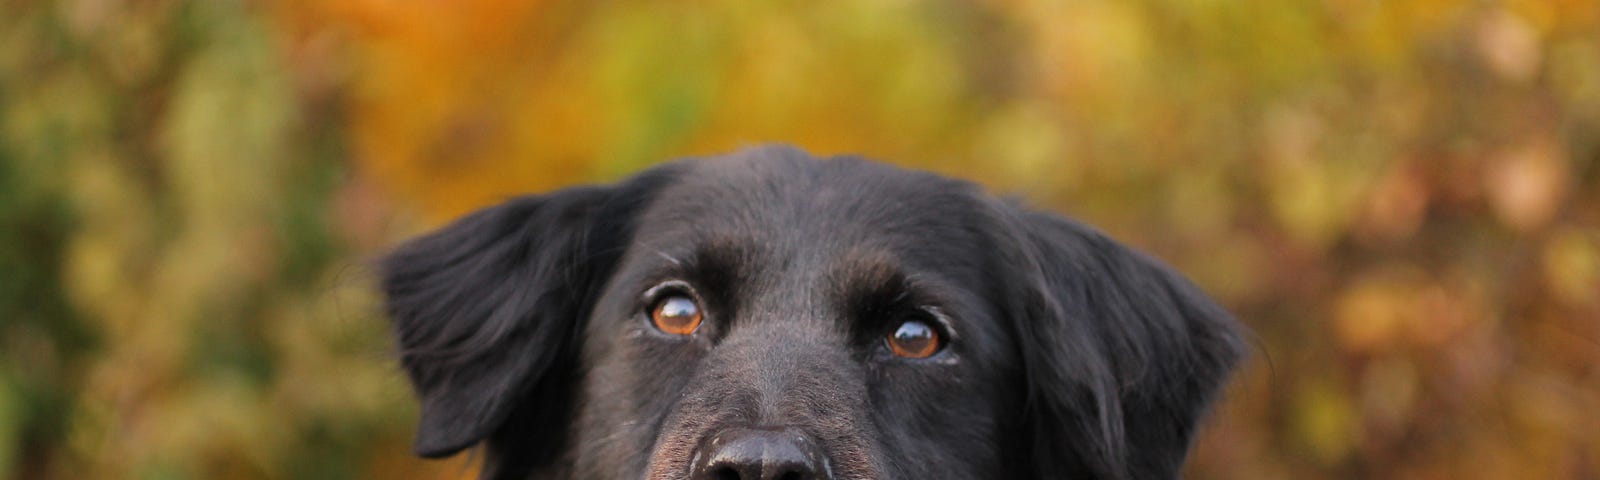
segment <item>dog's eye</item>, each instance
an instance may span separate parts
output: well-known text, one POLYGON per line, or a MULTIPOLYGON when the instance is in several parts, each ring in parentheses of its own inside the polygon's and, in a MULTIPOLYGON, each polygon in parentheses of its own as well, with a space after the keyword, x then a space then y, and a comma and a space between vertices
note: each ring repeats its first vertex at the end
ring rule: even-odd
POLYGON ((702 313, 700 308, 693 298, 683 295, 669 295, 658 300, 651 313, 652 322, 659 329, 664 332, 676 335, 688 335, 694 332, 702 321, 702 313))
POLYGON ((903 323, 886 337, 886 343, 894 355, 907 358, 925 358, 937 352, 941 345, 941 339, 937 331, 931 326, 921 321, 911 320, 903 323))

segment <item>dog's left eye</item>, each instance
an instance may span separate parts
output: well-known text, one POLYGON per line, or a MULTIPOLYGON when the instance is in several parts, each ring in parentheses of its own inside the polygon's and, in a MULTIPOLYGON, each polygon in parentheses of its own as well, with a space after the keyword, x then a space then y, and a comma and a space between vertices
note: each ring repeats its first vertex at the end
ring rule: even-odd
POLYGON ((688 335, 693 333, 701 323, 702 317, 701 309, 693 298, 683 295, 671 295, 661 298, 651 310, 651 318, 654 325, 660 330, 667 333, 677 335, 688 335))

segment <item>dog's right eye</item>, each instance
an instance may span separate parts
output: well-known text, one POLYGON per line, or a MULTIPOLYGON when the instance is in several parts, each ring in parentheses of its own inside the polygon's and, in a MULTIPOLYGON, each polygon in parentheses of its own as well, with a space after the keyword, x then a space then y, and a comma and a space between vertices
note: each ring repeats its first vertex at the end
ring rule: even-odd
POLYGON ((938 351, 942 342, 938 332, 931 326, 921 321, 911 320, 903 323, 893 332, 888 335, 885 340, 893 354, 900 357, 917 359, 929 357, 938 351))
POLYGON ((699 327, 703 317, 701 309, 694 299, 685 295, 667 295, 658 300, 651 310, 651 319, 656 328, 666 333, 677 335, 690 335, 699 327))

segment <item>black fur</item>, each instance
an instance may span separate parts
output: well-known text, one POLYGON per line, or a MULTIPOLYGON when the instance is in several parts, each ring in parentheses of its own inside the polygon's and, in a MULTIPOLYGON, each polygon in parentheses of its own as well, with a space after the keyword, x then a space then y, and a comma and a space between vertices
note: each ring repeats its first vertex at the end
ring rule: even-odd
POLYGON ((405 366, 423 406, 415 449, 423 456, 444 456, 481 443, 487 455, 483 478, 688 478, 693 458, 711 435, 743 427, 788 427, 815 438, 834 478, 1018 478, 1175 479, 1206 408, 1243 352, 1234 320, 1181 276, 1081 224, 988 197, 971 184, 851 158, 819 160, 795 149, 770 147, 669 164, 613 186, 580 188, 509 200, 404 245, 381 262, 382 286, 405 366), (684 282, 698 296, 707 319, 691 337, 668 336, 650 326, 644 292, 666 281, 684 282), (901 320, 926 316, 936 311, 949 343, 931 358, 912 360, 891 356, 881 340, 901 320))

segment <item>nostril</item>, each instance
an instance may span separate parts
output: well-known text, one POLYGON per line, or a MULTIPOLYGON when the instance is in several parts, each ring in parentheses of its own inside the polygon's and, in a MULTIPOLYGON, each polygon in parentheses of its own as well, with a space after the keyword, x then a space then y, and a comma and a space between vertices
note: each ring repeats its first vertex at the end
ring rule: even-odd
POLYGON ((809 435, 788 428, 782 429, 733 429, 721 432, 705 440, 696 454, 697 461, 691 467, 691 479, 696 480, 829 480, 825 474, 824 455, 809 435))
MULTIPOLYGON (((747 478, 741 475, 738 469, 731 467, 723 467, 714 470, 710 476, 710 480, 768 480, 761 477, 753 477, 747 478)), ((786 471, 771 480, 814 480, 800 471, 786 471)))

